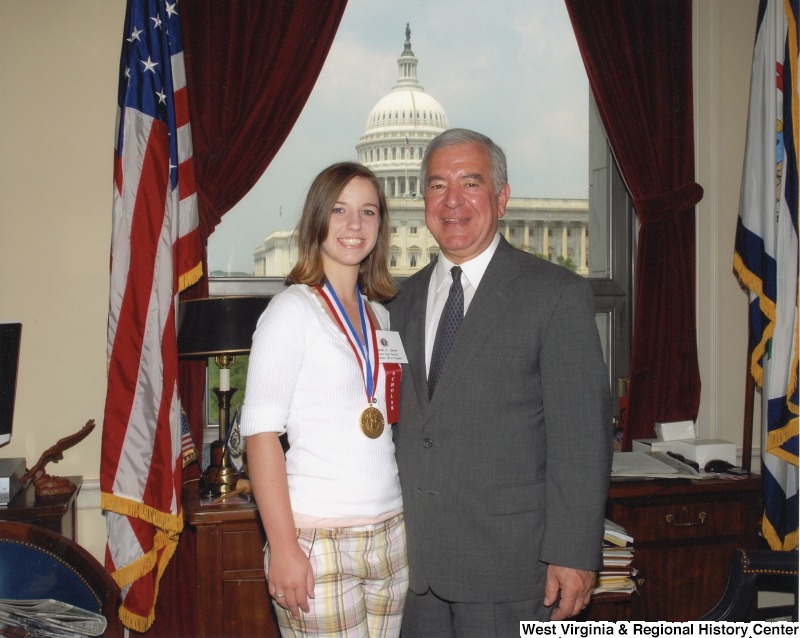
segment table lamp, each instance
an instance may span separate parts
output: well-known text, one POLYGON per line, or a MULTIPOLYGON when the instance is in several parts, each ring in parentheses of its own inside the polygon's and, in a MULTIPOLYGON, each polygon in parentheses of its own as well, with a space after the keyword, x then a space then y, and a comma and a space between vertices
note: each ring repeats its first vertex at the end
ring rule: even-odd
POLYGON ((230 373, 236 356, 249 353, 257 321, 271 298, 267 296, 218 296, 181 301, 179 305, 178 347, 179 357, 185 359, 214 357, 220 373, 219 387, 213 389, 218 398, 219 410, 219 439, 211 444, 211 462, 203 474, 203 496, 224 494, 235 489, 239 474, 231 462, 227 442, 230 426, 230 413, 231 399, 238 388, 230 388, 230 373))

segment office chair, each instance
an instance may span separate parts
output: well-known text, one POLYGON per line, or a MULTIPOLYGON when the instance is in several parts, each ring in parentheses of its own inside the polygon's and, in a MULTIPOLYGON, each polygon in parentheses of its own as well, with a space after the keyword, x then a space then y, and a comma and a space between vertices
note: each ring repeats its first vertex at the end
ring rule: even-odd
POLYGON ((753 620, 752 612, 755 608, 755 619, 763 620, 789 616, 796 622, 798 618, 798 551, 787 552, 766 550, 746 550, 738 548, 733 551, 727 584, 719 602, 699 620, 715 620, 737 622, 753 620), (795 602, 791 605, 761 609, 757 608, 757 597, 759 591, 792 593, 795 602))
POLYGON ((108 623, 104 636, 111 638, 121 638, 124 633, 118 615, 120 591, 116 583, 101 563, 82 547, 70 539, 52 530, 23 523, 0 521, 0 599, 24 600, 29 599, 53 599, 104 615, 108 623))

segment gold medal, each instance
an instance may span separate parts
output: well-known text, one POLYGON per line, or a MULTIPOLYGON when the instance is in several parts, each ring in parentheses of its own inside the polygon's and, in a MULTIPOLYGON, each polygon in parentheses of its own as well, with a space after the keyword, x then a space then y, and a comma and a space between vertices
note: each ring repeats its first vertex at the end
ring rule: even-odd
POLYGON ((360 418, 360 426, 363 433, 369 438, 373 439, 377 438, 383 433, 384 427, 384 419, 380 410, 372 406, 370 406, 363 411, 360 418))

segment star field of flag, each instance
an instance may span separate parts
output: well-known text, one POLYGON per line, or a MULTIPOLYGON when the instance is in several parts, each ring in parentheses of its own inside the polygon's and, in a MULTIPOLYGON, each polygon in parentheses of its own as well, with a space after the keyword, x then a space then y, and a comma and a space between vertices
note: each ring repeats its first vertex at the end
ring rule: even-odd
MULTIPOLYGON (((184 89, 173 92, 171 87, 175 86, 170 53, 182 53, 183 47, 176 2, 151 1, 131 4, 130 31, 124 42, 124 47, 120 62, 120 76, 118 102, 121 111, 128 108, 134 109, 165 124, 170 131, 176 131, 188 121, 188 107, 184 89)), ((177 183, 178 149, 177 141, 174 137, 170 139, 170 176, 173 189, 177 183)), ((124 143, 122 128, 118 127, 117 152, 121 155, 124 143)), ((179 85, 185 88, 185 78, 179 78, 179 85)))

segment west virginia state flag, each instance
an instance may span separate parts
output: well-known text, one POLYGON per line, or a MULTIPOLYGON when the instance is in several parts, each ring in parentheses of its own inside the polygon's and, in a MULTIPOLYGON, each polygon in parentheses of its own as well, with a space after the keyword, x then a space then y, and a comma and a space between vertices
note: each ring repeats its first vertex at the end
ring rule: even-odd
POLYGON ((762 473, 764 478, 765 510, 762 526, 763 534, 773 549, 791 550, 798 547, 798 163, 798 127, 800 123, 798 92, 798 0, 762 0, 759 7, 757 34, 754 52, 747 137, 734 261, 735 272, 749 292, 750 360, 751 371, 762 392, 762 473))

